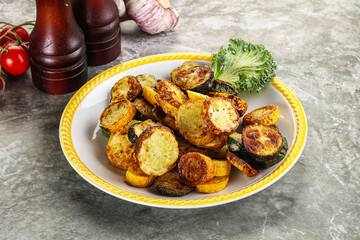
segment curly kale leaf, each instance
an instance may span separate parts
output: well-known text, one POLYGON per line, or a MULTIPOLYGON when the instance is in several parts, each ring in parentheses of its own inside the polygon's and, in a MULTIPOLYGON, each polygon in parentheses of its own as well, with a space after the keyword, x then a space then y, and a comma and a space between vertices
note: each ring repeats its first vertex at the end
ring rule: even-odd
POLYGON ((256 45, 241 39, 230 39, 229 44, 227 49, 221 47, 219 52, 212 54, 212 63, 211 67, 214 72, 215 78, 226 82, 234 88, 238 92, 251 92, 255 91, 260 93, 262 89, 270 83, 276 75, 275 71, 277 66, 272 56, 268 50, 266 50, 264 46, 260 44, 256 45))

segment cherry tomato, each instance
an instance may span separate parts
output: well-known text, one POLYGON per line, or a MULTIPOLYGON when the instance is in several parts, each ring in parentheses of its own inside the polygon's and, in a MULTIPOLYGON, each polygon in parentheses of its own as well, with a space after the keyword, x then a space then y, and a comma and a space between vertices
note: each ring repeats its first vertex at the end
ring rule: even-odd
MULTIPOLYGON (((22 27, 18 27, 14 29, 13 28, 12 32, 15 32, 19 37, 22 42, 28 42, 29 40, 29 33, 22 27)), ((2 38, 0 42, 0 46, 4 46, 9 43, 13 43, 16 42, 17 38, 16 37, 13 33, 9 32, 6 36, 7 37, 2 38)), ((4 29, 0 32, 0 36, 3 36, 8 30, 12 28, 12 26, 8 25, 3 28, 4 29)))
POLYGON ((30 65, 29 55, 27 53, 21 46, 16 45, 12 45, 7 48, 8 52, 3 52, 1 56, 1 60, 0 62, 3 69, 3 70, 12 75, 20 75, 26 72, 30 65))

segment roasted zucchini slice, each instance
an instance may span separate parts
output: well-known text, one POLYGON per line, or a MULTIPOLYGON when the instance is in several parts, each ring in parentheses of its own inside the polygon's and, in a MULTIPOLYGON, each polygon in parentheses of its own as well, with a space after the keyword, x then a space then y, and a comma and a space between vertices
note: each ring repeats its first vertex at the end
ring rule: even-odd
POLYGON ((257 158, 253 160, 255 164, 258 168, 268 168, 276 164, 285 158, 286 155, 288 150, 288 144, 286 138, 283 137, 283 144, 280 150, 273 158, 269 159, 257 158))
POLYGON ((155 96, 155 98, 158 104, 162 109, 165 113, 173 118, 175 118, 177 114, 178 110, 178 108, 172 105, 166 101, 161 98, 159 94, 155 96))
POLYGON ((188 98, 185 93, 182 92, 180 88, 170 81, 165 79, 164 79, 156 83, 156 88, 161 99, 165 101, 173 106, 177 108, 179 107, 188 100, 188 98))
POLYGON ((134 187, 143 188, 145 188, 153 184, 155 177, 153 176, 146 175, 141 169, 138 164, 139 163, 135 163, 131 165, 130 165, 125 175, 125 182, 134 187))
POLYGON ((192 90, 197 92, 204 93, 210 90, 212 85, 213 85, 214 79, 214 74, 211 69, 212 68, 208 65, 204 65, 200 66, 197 66, 185 69, 182 69, 175 74, 172 75, 172 81, 178 86, 184 90, 192 90))
POLYGON ((193 67, 198 66, 200 65, 196 62, 191 60, 190 61, 186 61, 179 67, 172 70, 171 74, 171 78, 174 83, 174 81, 175 77, 178 72, 184 69, 187 69, 193 67))
POLYGON ((139 82, 136 77, 132 76, 125 76, 119 80, 115 83, 111 90, 111 102, 114 102, 122 99, 126 99, 130 101, 134 100, 138 95, 141 91, 142 88, 140 83, 139 82))
POLYGON ((135 123, 132 125, 130 127, 127 134, 128 134, 128 138, 135 146, 138 139, 142 132, 146 130, 148 128, 154 126, 161 126, 161 124, 153 122, 152 120, 148 119, 148 120, 141 122, 135 123))
POLYGON ((142 87, 143 89, 144 87, 145 86, 149 86, 147 87, 155 88, 157 82, 157 78, 156 80, 155 76, 147 74, 143 74, 136 76, 137 80, 138 80, 142 87))
POLYGON ((226 157, 226 153, 227 155, 228 147, 226 143, 224 146, 218 149, 210 149, 207 151, 207 155, 213 159, 225 159, 226 157))
POLYGON ((155 119, 165 125, 175 130, 179 130, 178 129, 175 123, 175 119, 172 117, 168 115, 164 112, 160 106, 156 106, 152 111, 152 113, 155 119))
POLYGON ((204 145, 212 141, 216 136, 209 130, 204 121, 202 115, 203 102, 199 100, 190 100, 185 103, 178 109, 178 113, 176 118, 175 118, 177 126, 181 135, 188 141, 196 146, 200 145, 204 145))
POLYGON ((220 191, 224 189, 227 185, 229 178, 229 176, 215 176, 215 177, 208 181, 204 183, 200 184, 196 186, 196 190, 201 193, 206 193, 210 194, 211 193, 215 193, 220 191))
POLYGON ((155 180, 154 185, 156 189, 160 194, 165 195, 176 197, 184 196, 193 190, 194 188, 186 185, 182 182, 177 172, 172 171, 166 173, 155 180))
POLYGON ((274 158, 281 148, 283 143, 283 138, 279 131, 272 127, 265 125, 249 125, 243 129, 242 134, 242 138, 243 144, 246 150, 250 155, 252 159, 256 159, 259 161, 261 159, 265 160, 274 158))
POLYGON ((106 148, 108 159, 111 164, 118 168, 125 170, 132 164, 136 162, 136 160, 133 156, 134 150, 135 150, 135 146, 129 141, 126 133, 124 134, 119 133, 121 132, 116 132, 112 133, 108 141, 106 148))
POLYGON ((212 159, 213 162, 215 166, 215 171, 214 176, 229 176, 231 171, 231 164, 228 160, 224 159, 219 160, 217 159, 212 159))
POLYGON ((249 158, 248 154, 244 146, 242 138, 242 134, 238 133, 239 132, 234 132, 228 136, 227 142, 228 148, 232 153, 234 153, 238 156, 246 160, 249 158))
POLYGON ((148 86, 144 86, 143 89, 143 97, 151 104, 155 107, 156 106, 158 106, 158 101, 157 103, 156 97, 158 94, 156 90, 154 89, 156 88, 152 88, 148 86))
POLYGON ((234 132, 240 124, 240 118, 238 113, 230 101, 222 98, 207 98, 204 102, 202 109, 202 116, 204 121, 210 130, 215 134, 228 134, 234 132))
POLYGON ((164 174, 174 168, 179 154, 178 144, 176 139, 172 131, 168 128, 164 126, 153 126, 146 129, 139 137, 136 144, 135 151, 135 156, 139 163, 141 169, 148 175, 155 176, 159 176, 164 174))
POLYGON ((272 125, 276 123, 280 117, 279 107, 274 105, 269 105, 254 110, 246 114, 243 118, 242 126, 245 127, 249 125, 255 124, 272 125))
POLYGON ((244 173, 249 177, 252 177, 259 174, 259 171, 247 162, 230 151, 228 149, 227 155, 226 157, 229 162, 244 173))
POLYGON ((100 126, 111 132, 114 132, 121 129, 133 119, 136 113, 136 109, 135 105, 128 100, 123 99, 109 104, 103 111, 100 117, 100 126))
POLYGON ((210 91, 205 94, 211 97, 217 97, 226 99, 230 101, 237 110, 239 113, 240 117, 242 117, 244 115, 248 108, 248 106, 247 102, 243 100, 239 97, 238 96, 226 93, 222 93, 213 91, 210 91))
POLYGON ((143 121, 148 119, 152 119, 153 117, 152 111, 154 107, 148 102, 145 99, 141 98, 137 98, 136 100, 135 98, 134 104, 137 110, 137 112, 134 118, 138 120, 142 120, 143 121))
POLYGON ((181 157, 178 163, 178 171, 180 179, 187 185, 192 187, 206 182, 210 180, 214 177, 215 170, 215 166, 211 159, 207 156, 196 152, 189 152, 181 157))

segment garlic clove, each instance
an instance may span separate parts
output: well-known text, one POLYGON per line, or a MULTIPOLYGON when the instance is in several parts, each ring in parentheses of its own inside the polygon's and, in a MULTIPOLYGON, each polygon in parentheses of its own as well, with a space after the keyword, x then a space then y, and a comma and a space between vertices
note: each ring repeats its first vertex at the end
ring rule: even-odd
POLYGON ((171 6, 168 0, 125 0, 125 6, 127 14, 133 19, 142 30, 148 33, 152 34, 156 34, 162 32, 166 32, 172 30, 177 24, 179 19, 179 15, 175 8, 171 6))

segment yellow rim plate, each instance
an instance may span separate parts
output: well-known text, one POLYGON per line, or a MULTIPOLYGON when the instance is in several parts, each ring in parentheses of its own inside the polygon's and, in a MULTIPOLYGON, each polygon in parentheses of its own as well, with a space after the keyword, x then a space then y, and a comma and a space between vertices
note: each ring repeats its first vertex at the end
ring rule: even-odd
POLYGON ((283 97, 291 109, 295 124, 293 144, 285 159, 270 173, 258 181, 250 185, 236 191, 230 193, 209 197, 206 195, 199 199, 176 199, 146 196, 141 194, 122 189, 104 180, 91 171, 83 162, 78 155, 72 139, 72 125, 74 116, 80 104, 91 91, 105 81, 121 72, 147 64, 175 60, 188 60, 211 61, 211 54, 203 53, 193 53, 172 53, 155 55, 132 60, 113 67, 105 71, 92 79, 76 92, 69 102, 64 110, 60 123, 59 134, 61 146, 67 159, 72 166, 83 178, 96 187, 116 197, 132 202, 150 206, 169 208, 196 208, 213 206, 230 202, 247 197, 269 186, 284 175, 293 166, 300 155, 305 144, 307 132, 307 124, 304 111, 299 101, 292 91, 281 81, 276 77, 272 85, 283 97))

